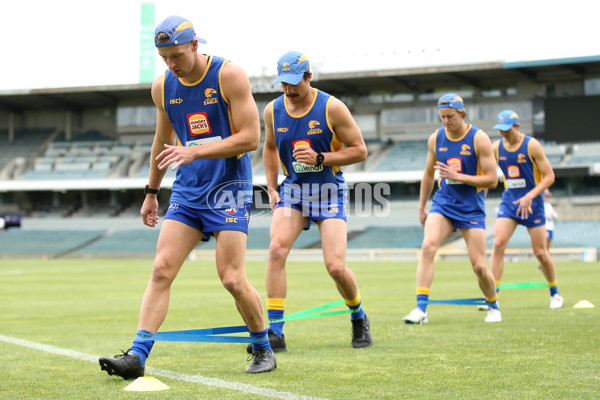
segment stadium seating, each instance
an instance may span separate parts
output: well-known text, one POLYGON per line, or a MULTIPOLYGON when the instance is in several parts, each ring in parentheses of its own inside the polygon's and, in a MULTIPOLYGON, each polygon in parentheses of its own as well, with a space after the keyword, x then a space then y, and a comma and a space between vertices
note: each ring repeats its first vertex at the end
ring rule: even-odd
POLYGON ((395 143, 391 146, 389 148, 383 157, 375 167, 373 171, 391 171, 414 170, 421 170, 425 167, 425 163, 427 155, 427 140, 416 140, 414 141, 404 141, 395 143))
POLYGON ((42 230, 11 229, 12 228, 0 233, 0 255, 6 257, 23 256, 32 257, 49 258, 64 255, 81 247, 83 247, 95 240, 100 239, 105 232, 105 229, 77 230, 60 229, 42 230))
MULTIPOLYGON (((555 223, 554 238, 552 244, 552 248, 565 247, 593 247, 600 251, 600 221, 560 221, 555 223)), ((531 248, 531 241, 526 228, 522 226, 518 226, 508 243, 507 248, 531 248)), ((487 239, 487 248, 493 248, 493 236, 487 239)))
POLYGON ((419 225, 413 226, 369 226, 364 232, 349 239, 348 244, 348 249, 364 249, 387 248, 419 248, 423 240, 423 228, 419 225))
MULTIPOLYGON (((25 129, 16 131, 14 141, 9 141, 8 131, 0 131, 0 172, 11 163, 18 159, 25 161, 36 156, 45 142, 49 141, 55 129, 25 129)), ((8 170, 6 173, 9 177, 11 175, 8 170)))
POLYGON ((548 142, 541 140, 539 140, 550 163, 554 167, 560 164, 564 159, 567 152, 568 146, 563 144, 558 144, 554 142, 548 142))
POLYGON ((573 145, 573 151, 568 163, 570 165, 584 164, 588 164, 596 162, 600 162, 600 143, 581 143, 573 145))
POLYGON ((139 229, 126 229, 113 231, 94 242, 84 248, 78 249, 68 256, 80 257, 84 256, 97 257, 116 257, 114 258, 127 257, 152 258, 155 254, 158 237, 160 231, 158 229, 144 228, 139 229))

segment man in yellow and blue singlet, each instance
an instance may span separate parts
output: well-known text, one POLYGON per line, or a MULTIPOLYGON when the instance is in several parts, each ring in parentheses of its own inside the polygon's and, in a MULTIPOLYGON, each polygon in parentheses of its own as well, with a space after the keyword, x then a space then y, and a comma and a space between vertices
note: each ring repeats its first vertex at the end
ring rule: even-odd
MULTIPOLYGON (((171 285, 188 255, 201 240, 206 241, 213 235, 216 241, 216 267, 221 282, 234 298, 236 306, 253 339, 253 359, 246 373, 257 373, 270 371, 276 368, 276 361, 269 344, 260 295, 246 279, 245 256, 250 204, 252 200, 252 176, 249 152, 258 148, 260 137, 260 125, 258 111, 250 90, 249 78, 241 68, 224 59, 198 52, 199 43, 206 43, 205 39, 197 38, 191 21, 178 16, 171 16, 162 21, 155 29, 155 46, 169 69, 156 78, 152 86, 151 95, 157 109, 156 131, 151 153, 150 174, 141 213, 144 225, 155 227, 158 221, 158 189, 168 167, 177 169, 176 178, 172 188, 170 204, 160 231, 152 273, 142 301, 138 324, 138 334, 156 333, 166 317, 169 302, 171 285), (223 198, 232 199, 235 203, 222 202, 223 198)), ((143 376, 145 363, 155 341, 136 338, 128 351, 121 355, 99 358, 101 368, 110 374, 129 379, 143 376)))
MULTIPOLYGON (((303 53, 292 51, 285 54, 279 59, 277 68, 278 74, 273 84, 281 83, 284 94, 267 105, 264 114, 266 136, 263 153, 263 159, 273 220, 271 225, 269 253, 266 272, 267 310, 269 320, 281 319, 284 315, 287 290, 286 273, 286 260, 291 248, 303 229, 309 229, 311 224, 316 224, 320 232, 325 265, 346 305, 351 309, 352 337, 351 343, 354 348, 369 347, 373 343, 370 332, 370 323, 362 307, 362 302, 356 277, 346 265, 347 232, 346 219, 348 189, 340 167, 363 161, 368 154, 361 132, 345 104, 326 93, 311 87, 312 74, 308 59, 303 53), (278 191, 278 173, 281 165, 285 178, 278 191)), ((269 336, 274 352, 287 350, 283 331, 283 322, 271 322, 269 336)))
POLYGON ((485 188, 493 188, 497 186, 498 180, 490 139, 482 130, 465 122, 466 112, 463 99, 455 93, 449 93, 439 98, 437 106, 439 115, 444 125, 430 136, 427 143, 428 153, 420 191, 420 196, 418 208, 420 221, 424 228, 424 236, 417 271, 417 307, 402 319, 408 324, 423 324, 428 323, 427 304, 434 275, 434 259, 439 248, 446 238, 456 229, 460 229, 467 246, 470 260, 481 290, 489 307, 485 322, 501 322, 501 316, 496 299, 497 295, 492 274, 487 267, 485 256, 486 243, 485 226, 485 188), (424 209, 434 187, 436 170, 439 171, 439 187, 434 195, 429 213, 424 209))
POLYGON ((563 308, 563 299, 559 293, 557 285, 555 266, 546 244, 546 235, 544 201, 544 192, 554 183, 555 175, 539 141, 519 131, 520 124, 518 114, 511 110, 504 110, 498 114, 497 123, 494 128, 500 131, 502 138, 493 144, 494 153, 499 166, 504 174, 504 190, 494 229, 494 243, 491 261, 491 269, 498 286, 504 270, 504 253, 509 240, 518 225, 522 225, 527 228, 531 241, 532 249, 540 264, 541 269, 547 281, 550 292, 550 308, 563 308))

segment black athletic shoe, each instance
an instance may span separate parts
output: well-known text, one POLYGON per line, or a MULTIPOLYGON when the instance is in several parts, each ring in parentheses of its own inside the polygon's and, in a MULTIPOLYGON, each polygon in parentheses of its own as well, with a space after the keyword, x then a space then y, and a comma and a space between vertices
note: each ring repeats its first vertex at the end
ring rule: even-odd
POLYGON ((99 363, 101 367, 101 370, 105 370, 110 375, 116 375, 121 377, 126 380, 129 379, 133 379, 144 376, 145 367, 142 366, 138 355, 131 353, 129 348, 127 351, 122 354, 111 357, 103 357, 99 358, 99 363))
MULTIPOLYGON (((269 328, 268 331, 268 336, 270 345, 273 352, 287 352, 287 349, 285 341, 285 336, 284 334, 280 337, 269 328)), ((248 344, 247 349, 247 354, 252 354, 252 344, 248 344)))
POLYGON ((370 322, 367 316, 364 317, 366 318, 362 319, 351 320, 352 324, 352 346, 355 348, 359 348, 368 347, 372 346, 373 342, 370 332, 370 322))
POLYGON ((249 367, 244 371, 247 373, 259 373, 271 371, 275 369, 277 365, 275 355, 267 348, 262 348, 253 352, 251 358, 252 358, 252 362, 249 367))

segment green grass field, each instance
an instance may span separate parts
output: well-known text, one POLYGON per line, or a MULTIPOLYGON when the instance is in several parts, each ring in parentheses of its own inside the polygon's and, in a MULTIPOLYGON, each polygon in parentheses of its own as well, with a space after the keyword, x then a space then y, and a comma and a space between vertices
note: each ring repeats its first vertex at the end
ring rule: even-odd
MULTIPOLYGON (((547 289, 504 289, 499 296, 504 321, 498 324, 484 324, 485 313, 472 306, 431 305, 428 310, 429 324, 421 326, 403 325, 402 319, 415 305, 415 262, 349 262, 359 280, 364 307, 371 320, 374 347, 354 350, 350 345, 350 326, 348 314, 286 322, 285 331, 289 353, 277 354, 278 369, 271 373, 252 375, 243 373, 248 363, 244 344, 226 344, 157 342, 146 366, 153 376, 171 387, 163 392, 127 392, 122 390, 130 383, 99 370, 97 356, 111 356, 129 347, 135 333, 140 302, 150 273, 151 260, 0 260, 0 399, 13 399, 315 399, 598 399, 600 395, 600 263, 557 263, 559 288, 565 300, 565 308, 551 311, 547 289), (572 308, 578 300, 588 300, 597 306, 592 309, 572 308)), ((197 329, 243 324, 228 293, 220 286, 213 263, 188 261, 173 285, 169 316, 161 330, 197 329)), ((286 308, 289 313, 339 300, 335 287, 321 263, 288 263, 289 287, 286 308)), ((430 299, 482 297, 468 262, 438 262, 430 299)), ((507 263, 503 283, 537 281, 544 279, 533 262, 507 263)), ((264 262, 248 263, 248 276, 264 298, 264 262)))

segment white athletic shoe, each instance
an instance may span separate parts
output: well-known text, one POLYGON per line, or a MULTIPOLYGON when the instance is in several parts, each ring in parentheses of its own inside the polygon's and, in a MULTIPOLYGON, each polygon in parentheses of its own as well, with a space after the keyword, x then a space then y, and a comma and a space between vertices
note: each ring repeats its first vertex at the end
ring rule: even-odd
POLYGON ((487 315, 484 322, 489 323, 496 322, 500 322, 502 321, 501 314, 499 310, 491 307, 489 307, 487 315))
POLYGON ((556 294, 550 298, 550 308, 553 309, 562 308, 564 300, 558 293, 556 294))
POLYGON ((403 318, 403 321, 407 324, 424 324, 428 323, 427 313, 422 311, 418 308, 413 309, 408 315, 403 318))

